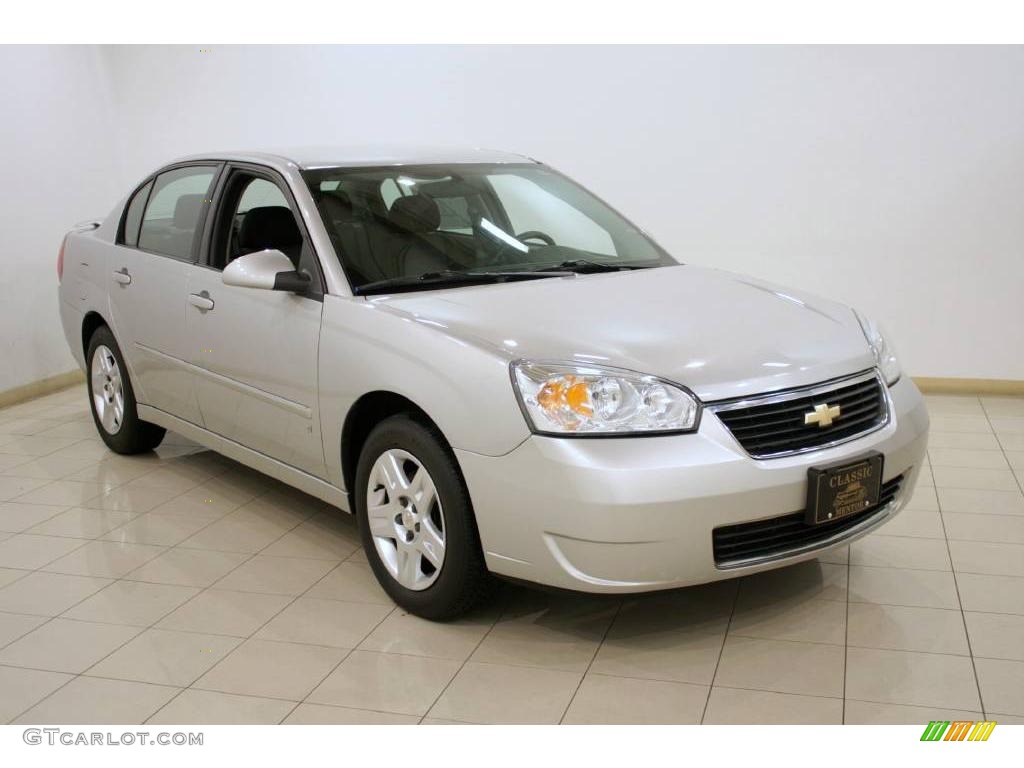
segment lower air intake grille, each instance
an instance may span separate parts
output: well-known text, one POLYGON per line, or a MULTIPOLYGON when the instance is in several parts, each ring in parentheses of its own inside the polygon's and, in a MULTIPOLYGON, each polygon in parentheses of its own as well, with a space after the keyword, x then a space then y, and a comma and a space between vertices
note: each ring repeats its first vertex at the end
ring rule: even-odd
POLYGON ((810 526, 805 520, 805 512, 801 511, 778 517, 721 527, 713 530, 713 552, 716 565, 720 567, 728 567, 749 559, 770 558, 820 543, 856 526, 879 513, 883 508, 897 497, 905 475, 900 475, 882 484, 879 504, 873 507, 833 522, 810 526))

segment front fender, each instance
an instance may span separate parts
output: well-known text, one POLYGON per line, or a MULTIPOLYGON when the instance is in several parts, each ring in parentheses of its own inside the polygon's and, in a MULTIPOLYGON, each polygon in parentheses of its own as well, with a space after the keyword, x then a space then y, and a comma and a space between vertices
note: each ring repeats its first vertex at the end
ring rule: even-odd
POLYGON ((319 398, 326 462, 331 479, 342 478, 340 450, 342 428, 350 408, 364 394, 375 391, 392 391, 415 403, 436 423, 453 448, 489 456, 502 456, 523 442, 530 433, 516 400, 508 372, 509 358, 481 343, 454 335, 442 327, 396 313, 363 299, 325 295, 319 352, 319 398))

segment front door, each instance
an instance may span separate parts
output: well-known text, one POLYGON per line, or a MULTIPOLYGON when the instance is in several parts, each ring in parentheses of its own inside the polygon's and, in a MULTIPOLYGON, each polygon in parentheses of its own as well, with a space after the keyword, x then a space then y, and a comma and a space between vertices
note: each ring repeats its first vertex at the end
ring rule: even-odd
POLYGON ((204 262, 188 269, 188 327, 193 346, 191 360, 196 370, 196 392, 205 429, 322 478, 326 474, 317 400, 318 347, 322 309, 322 282, 318 265, 291 198, 281 180, 262 170, 235 168, 229 171, 217 195, 215 217, 207 228, 208 246, 204 262), (307 294, 225 286, 220 278, 223 267, 234 257, 271 247, 290 255, 297 267, 310 273, 313 287, 307 294))
POLYGON ((190 345, 187 330, 187 272, 197 257, 196 234, 210 200, 210 190, 219 167, 210 165, 189 165, 163 171, 139 188, 128 205, 108 267, 110 314, 113 329, 130 369, 138 401, 197 424, 201 422, 193 385, 193 374, 189 365, 190 345))

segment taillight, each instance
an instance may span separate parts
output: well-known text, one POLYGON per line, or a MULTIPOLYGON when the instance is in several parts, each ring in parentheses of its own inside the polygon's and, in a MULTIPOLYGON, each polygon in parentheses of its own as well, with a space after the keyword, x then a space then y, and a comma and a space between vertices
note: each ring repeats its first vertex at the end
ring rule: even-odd
POLYGON ((67 235, 63 239, 59 249, 57 260, 57 273, 59 282, 62 281, 64 266, 64 258, 67 235))

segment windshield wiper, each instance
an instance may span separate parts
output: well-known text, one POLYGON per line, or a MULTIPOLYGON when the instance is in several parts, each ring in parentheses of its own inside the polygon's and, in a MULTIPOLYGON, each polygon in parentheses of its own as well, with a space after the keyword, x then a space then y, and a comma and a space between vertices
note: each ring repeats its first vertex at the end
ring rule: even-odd
POLYGON ((416 276, 401 276, 374 281, 359 286, 353 290, 358 295, 414 290, 424 286, 453 285, 496 282, 571 276, 573 272, 562 270, 494 271, 466 271, 445 269, 440 271, 426 272, 416 276))
POLYGON ((552 270, 567 270, 578 273, 614 272, 618 271, 639 269, 644 267, 619 264, 605 263, 583 259, 571 259, 554 265, 541 268, 537 272, 542 272, 552 270))

